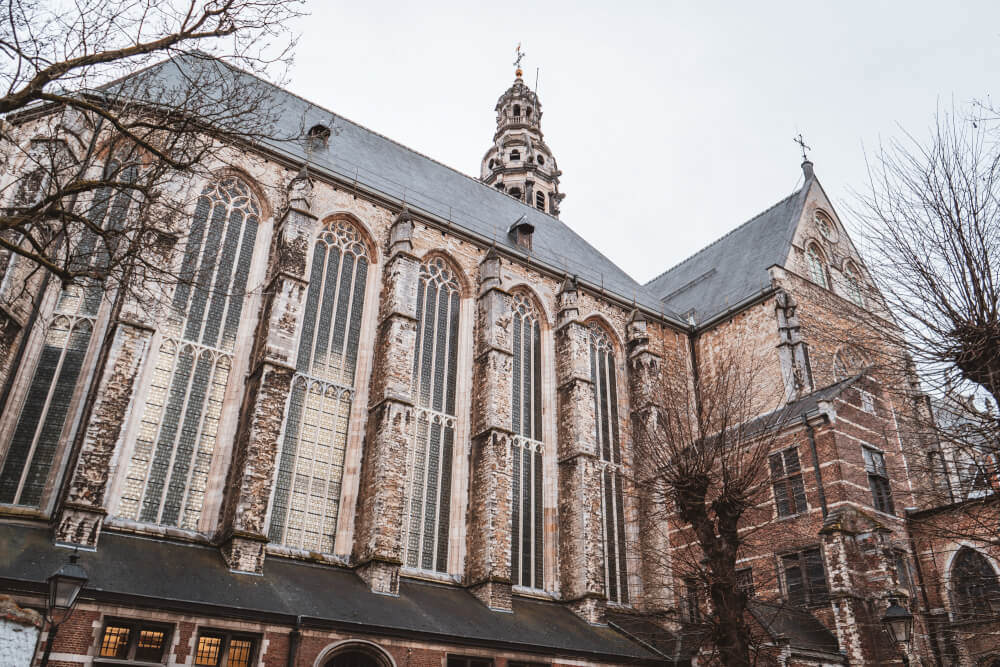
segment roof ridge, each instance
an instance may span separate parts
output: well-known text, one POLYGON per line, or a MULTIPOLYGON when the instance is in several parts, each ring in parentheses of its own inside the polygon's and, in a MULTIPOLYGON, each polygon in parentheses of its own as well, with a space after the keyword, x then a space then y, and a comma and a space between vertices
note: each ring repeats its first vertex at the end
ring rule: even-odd
POLYGON ((731 230, 677 263, 643 284, 644 288, 667 274, 683 265, 738 231, 794 197, 802 192, 805 186, 803 186, 769 207, 760 212, 731 230))
MULTIPOLYGON (((299 94, 294 92, 287 88, 270 82, 255 73, 247 71, 213 55, 197 51, 197 56, 216 60, 229 68, 252 77, 265 84, 281 91, 316 109, 326 112, 359 128, 461 176, 492 192, 500 192, 495 188, 464 172, 424 153, 402 143, 369 127, 306 98, 299 94)), ((531 210, 544 215, 569 227, 558 218, 545 211, 536 208, 501 191, 506 196, 531 210)), ((175 56, 161 62, 168 62, 179 56, 175 56)), ((185 53, 181 56, 193 55, 185 53)))

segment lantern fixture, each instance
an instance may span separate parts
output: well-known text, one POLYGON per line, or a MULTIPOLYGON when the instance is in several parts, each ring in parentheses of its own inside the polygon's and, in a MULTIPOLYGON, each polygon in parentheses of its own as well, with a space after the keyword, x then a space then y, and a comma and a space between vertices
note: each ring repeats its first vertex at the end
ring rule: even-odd
POLYGON ((903 607, 897 604, 897 599, 890 599, 888 608, 882 617, 881 621, 887 633, 894 643, 901 644, 909 644, 912 636, 913 615, 903 607))

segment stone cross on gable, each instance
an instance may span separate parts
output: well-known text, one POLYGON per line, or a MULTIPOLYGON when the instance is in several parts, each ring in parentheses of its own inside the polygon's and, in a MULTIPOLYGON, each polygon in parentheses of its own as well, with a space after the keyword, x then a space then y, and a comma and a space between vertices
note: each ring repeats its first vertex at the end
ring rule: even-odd
POLYGON ((801 150, 802 154, 803 161, 807 161, 807 151, 812 149, 805 143, 801 132, 792 140, 799 145, 801 150))

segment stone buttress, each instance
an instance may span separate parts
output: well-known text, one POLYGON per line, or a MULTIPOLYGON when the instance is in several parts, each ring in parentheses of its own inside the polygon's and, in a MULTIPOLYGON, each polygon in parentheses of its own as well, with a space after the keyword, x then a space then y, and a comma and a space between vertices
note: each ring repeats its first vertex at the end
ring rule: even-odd
POLYGON ((419 260, 412 252, 413 219, 405 207, 391 226, 388 256, 384 270, 378 329, 376 333, 375 354, 357 512, 355 519, 354 561, 358 564, 358 573, 376 593, 397 594, 403 548, 402 541, 407 452, 410 445, 414 416, 412 378, 416 338, 417 315, 416 310, 419 275, 419 260))
POLYGON ((308 286, 307 270, 308 256, 316 230, 317 218, 310 213, 313 185, 304 169, 289 184, 289 204, 275 231, 269 270, 269 283, 265 290, 260 318, 251 353, 248 377, 226 487, 226 495, 221 511, 220 532, 222 553, 231 570, 261 574, 265 555, 267 514, 280 444, 279 440, 296 362, 298 331, 308 286))
POLYGON ((576 613, 591 623, 603 623, 606 604, 605 598, 601 514, 601 463, 598 457, 594 407, 594 387, 591 379, 590 334, 587 327, 579 318, 577 284, 568 278, 562 285, 557 296, 557 327, 555 333, 558 417, 559 561, 562 597, 576 613))
POLYGON ((512 478, 511 425, 512 421, 513 363, 511 326, 512 318, 509 295, 500 288, 500 258, 492 248, 479 265, 479 293, 477 298, 472 416, 472 458, 468 523, 467 579, 471 592, 490 608, 511 611, 511 566, 512 478))

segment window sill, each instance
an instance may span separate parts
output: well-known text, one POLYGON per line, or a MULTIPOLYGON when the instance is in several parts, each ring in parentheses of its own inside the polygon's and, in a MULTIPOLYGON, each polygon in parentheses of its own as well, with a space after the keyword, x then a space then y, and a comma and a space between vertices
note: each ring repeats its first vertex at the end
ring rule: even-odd
POLYGON ((105 665, 119 667, 162 667, 166 663, 160 662, 151 662, 123 659, 106 658, 96 657, 94 660, 94 667, 101 667, 105 665))

